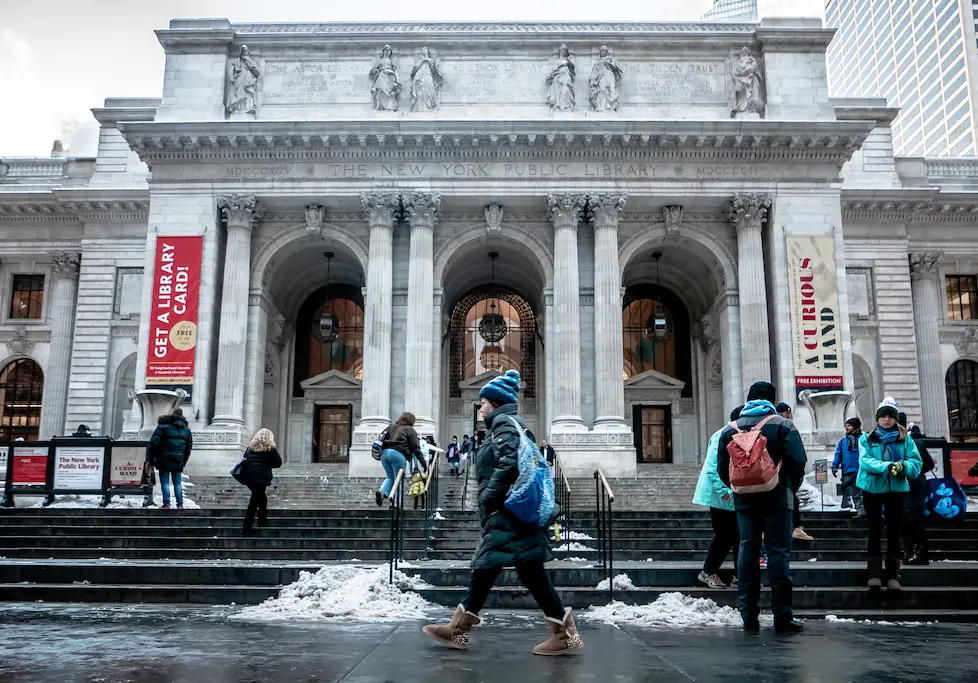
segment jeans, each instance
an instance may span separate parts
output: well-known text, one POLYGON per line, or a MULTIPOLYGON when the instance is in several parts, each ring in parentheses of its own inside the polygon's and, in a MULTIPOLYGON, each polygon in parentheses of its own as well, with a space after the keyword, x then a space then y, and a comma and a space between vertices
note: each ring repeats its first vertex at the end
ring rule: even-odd
MULTIPOLYGON (((529 592, 547 617, 559 620, 564 619, 564 608, 559 597, 550 581, 542 562, 526 562, 514 566, 521 583, 529 592)), ((494 567, 483 569, 474 569, 471 574, 470 584, 461 602, 467 612, 478 614, 481 610, 503 567, 494 567)))
POLYGON ((858 472, 851 472, 842 474, 842 499, 841 508, 851 507, 855 509, 858 514, 865 514, 863 503, 862 491, 856 485, 858 472))
POLYGON ((256 515, 257 515, 259 525, 263 527, 267 525, 267 505, 268 501, 266 491, 266 486, 259 484, 248 484, 251 494, 244 521, 244 529, 249 532, 253 527, 256 515))
POLYGON ((893 492, 881 494, 872 494, 864 491, 863 497, 865 509, 869 527, 869 534, 867 548, 869 558, 882 558, 881 543, 883 530, 884 518, 887 530, 887 558, 897 560, 901 559, 901 535, 902 531, 904 499, 906 494, 893 492))
POLYGON ((791 510, 778 508, 743 510, 736 512, 740 535, 738 578, 739 608, 745 625, 756 624, 759 614, 759 601, 761 589, 761 578, 759 564, 763 533, 768 556, 767 570, 771 592, 771 604, 776 626, 790 622, 793 616, 792 601, 792 582, 789 563, 793 516, 791 510))
POLYGON ((169 506, 171 499, 170 480, 172 477, 173 489, 178 507, 182 507, 184 503, 182 481, 182 473, 159 470, 159 476, 164 506, 169 506))
MULTIPOLYGON (((714 508, 710 508, 710 514, 713 531, 713 536, 703 570, 708 575, 716 574, 732 549, 737 547, 739 539, 737 516, 736 512, 714 508)), ((733 556, 735 571, 738 564, 737 552, 735 551, 733 556)))
MULTIPOLYGON (((405 474, 402 480, 409 475, 406 470, 407 464, 405 456, 396 450, 390 449, 385 449, 381 455, 381 463, 387 476, 379 490, 386 497, 390 496, 398 471, 404 469, 405 474)), ((399 500, 399 493, 395 498, 399 500)))

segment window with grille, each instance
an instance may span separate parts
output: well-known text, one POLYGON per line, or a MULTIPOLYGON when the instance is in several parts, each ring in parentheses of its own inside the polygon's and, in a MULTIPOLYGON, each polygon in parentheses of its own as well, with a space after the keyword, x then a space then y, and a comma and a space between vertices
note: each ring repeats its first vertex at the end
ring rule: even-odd
POLYGON ((948 413, 951 441, 958 442, 978 442, 978 363, 970 360, 959 360, 951 365, 946 374, 945 383, 948 406, 948 413))
POLYGON ((978 276, 972 275, 948 275, 946 279, 946 295, 948 311, 948 319, 953 320, 978 320, 978 276))
POLYGON ((0 416, 0 443, 7 443, 18 440, 36 441, 38 437, 43 391, 43 374, 38 364, 33 359, 20 359, 9 363, 0 373, 0 405, 2 405, 2 416, 0 416))
POLYGON ((41 319, 44 289, 44 274, 14 274, 13 281, 11 304, 9 318, 14 319, 41 319))

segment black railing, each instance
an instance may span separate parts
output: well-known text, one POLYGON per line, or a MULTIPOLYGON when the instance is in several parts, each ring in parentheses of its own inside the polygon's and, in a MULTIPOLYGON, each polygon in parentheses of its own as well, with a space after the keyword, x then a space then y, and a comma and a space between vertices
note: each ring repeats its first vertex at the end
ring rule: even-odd
POLYGON ((434 524, 439 502, 439 452, 435 452, 432 457, 428 467, 428 475, 425 483, 424 494, 425 520, 425 559, 428 559, 428 554, 431 549, 431 532, 434 524))
POLYGON ((466 509, 466 505, 469 485, 469 475, 472 468, 472 463, 474 462, 474 458, 470 456, 469 459, 463 461, 465 465, 463 485, 462 491, 461 510, 463 513, 466 509))
MULTIPOLYGON (((562 522, 563 528, 565 532, 570 530, 571 522, 572 500, 571 496, 572 489, 566 476, 559 455, 555 455, 554 468, 555 501, 560 508, 561 514, 558 521, 562 522)), ((569 543, 569 538, 565 541, 569 543)))
POLYGON ((613 510, 614 494, 602 471, 599 469, 594 472, 594 477, 596 484, 596 520, 599 560, 602 571, 609 584, 609 596, 613 596, 614 589, 613 560, 613 510))
POLYGON ((389 561, 390 565, 389 576, 389 583, 393 583, 394 573, 403 557, 404 534, 403 523, 404 484, 405 470, 401 468, 396 476, 388 498, 390 506, 390 528, 389 561))

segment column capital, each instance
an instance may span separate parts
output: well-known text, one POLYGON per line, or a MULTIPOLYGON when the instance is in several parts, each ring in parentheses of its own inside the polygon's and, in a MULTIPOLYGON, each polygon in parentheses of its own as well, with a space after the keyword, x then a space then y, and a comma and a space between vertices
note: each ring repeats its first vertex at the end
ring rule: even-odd
POLYGON ((726 216, 733 225, 739 234, 742 230, 752 228, 760 229, 763 222, 766 218, 772 202, 770 195, 757 193, 743 193, 735 195, 727 207, 726 216))
POLYGON ((627 194, 606 193, 588 194, 588 206, 590 217, 594 224, 595 229, 609 228, 616 229, 622 217, 627 198, 627 194))
POLYGON ((564 193, 550 193, 547 198, 551 221, 556 229, 567 228, 576 230, 581 218, 582 212, 587 202, 587 195, 583 193, 578 194, 564 193))
POLYGON ((433 229, 438 219, 437 213, 440 208, 441 200, 440 194, 417 192, 401 195, 405 213, 412 229, 420 228, 433 229))
POLYGON ((361 194, 361 203, 368 216, 369 227, 383 227, 391 229, 400 209, 401 195, 396 192, 365 192, 361 194))
POLYGON ((217 201, 218 206, 221 211, 221 218, 227 229, 242 229, 250 231, 257 223, 263 215, 260 204, 254 195, 233 195, 219 197, 217 201))
POLYGON ((911 252, 908 257, 909 265, 912 279, 924 279, 931 278, 937 275, 938 271, 938 263, 943 255, 941 252, 911 252))
POLYGON ((77 279, 79 271, 81 254, 77 252, 66 251, 50 252, 49 256, 53 264, 53 272, 56 278, 63 279, 77 279))

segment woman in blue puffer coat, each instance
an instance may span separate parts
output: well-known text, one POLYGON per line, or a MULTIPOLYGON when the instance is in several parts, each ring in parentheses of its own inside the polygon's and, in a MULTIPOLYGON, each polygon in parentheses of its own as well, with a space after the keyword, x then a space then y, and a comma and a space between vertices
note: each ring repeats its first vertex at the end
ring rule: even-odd
MULTIPOLYGON (((734 509, 733 493, 720 479, 717 468, 717 458, 720 436, 729 425, 725 425, 714 433, 709 442, 704 460, 692 501, 695 504, 709 507, 713 532, 713 536, 704 566, 696 580, 712 589, 722 589, 727 587, 718 574, 721 566, 732 549, 736 575, 736 567, 738 555, 739 531, 736 513, 734 509)), ((730 413, 731 423, 739 419, 742 405, 730 413)))

